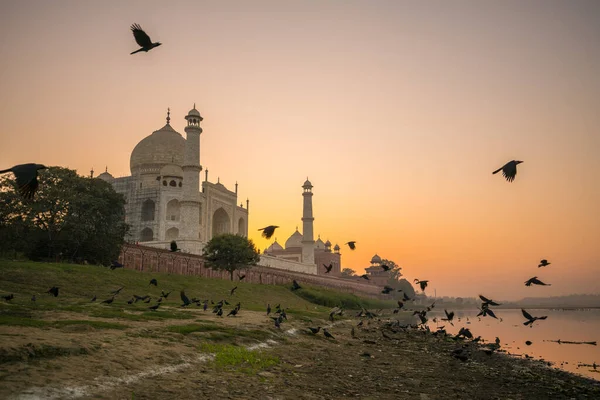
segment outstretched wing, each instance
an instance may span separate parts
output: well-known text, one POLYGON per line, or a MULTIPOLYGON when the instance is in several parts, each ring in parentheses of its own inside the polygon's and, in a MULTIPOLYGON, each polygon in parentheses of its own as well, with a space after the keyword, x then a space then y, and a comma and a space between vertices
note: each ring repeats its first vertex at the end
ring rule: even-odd
POLYGON ((142 30, 141 26, 137 24, 132 24, 131 29, 133 33, 135 39, 138 44, 139 45, 144 48, 149 47, 153 44, 149 36, 142 30))
POLYGON ((505 178, 508 182, 512 182, 514 180, 517 173, 517 168, 516 163, 512 162, 509 162, 503 167, 502 172, 505 178))
POLYGON ((479 295, 479 297, 482 301, 486 303, 490 303, 492 301, 488 299, 482 295, 479 295))
POLYGON ((25 164, 13 167, 12 170, 14 174, 16 179, 16 183, 20 192, 22 196, 28 199, 32 199, 34 194, 38 187, 37 172, 37 168, 36 164, 30 163, 32 164, 25 164))
POLYGON ((528 312, 523 309, 522 308, 522 313, 525 318, 529 320, 532 320, 533 318, 528 312))
POLYGON ((186 305, 190 304, 190 300, 189 299, 186 295, 184 291, 181 291, 180 294, 181 299, 184 304, 186 305))

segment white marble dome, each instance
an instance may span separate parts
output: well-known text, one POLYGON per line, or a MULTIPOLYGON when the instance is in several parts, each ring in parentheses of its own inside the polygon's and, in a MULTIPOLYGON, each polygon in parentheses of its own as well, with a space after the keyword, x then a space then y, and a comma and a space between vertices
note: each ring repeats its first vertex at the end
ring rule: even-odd
POLYGON ((372 258, 370 262, 372 263, 370 264, 377 264, 381 263, 382 260, 376 253, 372 258))
POLYGON ((181 167, 177 165, 171 164, 165 165, 167 166, 162 167, 160 171, 160 175, 164 177, 178 177, 182 178, 183 176, 183 171, 181 167))
POLYGON ((111 182, 114 181, 114 177, 109 173, 106 171, 100 174, 99 174, 97 178, 101 179, 109 183, 113 183, 111 182))
POLYGON ((185 139, 168 124, 162 128, 154 132, 139 142, 132 151, 130 159, 130 167, 132 175, 139 170, 157 173, 162 166, 169 164, 182 165, 184 160, 185 143, 185 139))
POLYGON ((296 231, 289 237, 285 243, 285 249, 292 248, 302 247, 302 241, 303 235, 299 232, 297 228, 296 227, 296 231))

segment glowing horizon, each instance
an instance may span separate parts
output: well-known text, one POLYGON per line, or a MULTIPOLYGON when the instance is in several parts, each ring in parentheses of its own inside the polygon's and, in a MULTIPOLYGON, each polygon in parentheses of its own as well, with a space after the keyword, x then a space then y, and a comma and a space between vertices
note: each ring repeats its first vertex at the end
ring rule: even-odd
POLYGON ((69 167, 84 175, 107 168, 114 177, 129 176, 129 155, 138 142, 165 124, 166 110, 171 109, 171 126, 182 134, 187 113, 194 103, 203 116, 200 161, 212 183, 219 179, 230 190, 238 181, 238 203, 250 198, 249 235, 261 251, 271 244, 256 229, 272 224, 281 226, 275 234, 282 246, 297 226, 302 231, 302 184, 308 175, 313 184, 314 234, 342 246, 342 265, 361 273, 375 253, 399 264, 406 279, 430 279, 427 295, 474 296, 480 293, 498 299, 600 292, 599 216, 600 82, 600 3, 594 1, 474 2, 331 1, 279 2, 269 0, 231 4, 196 1, 103 3, 29 0, 0 4, 0 55, 2 59, 0 103, 2 114, 0 169, 29 161, 69 167), (128 27, 136 22, 162 47, 130 56, 138 47, 128 27), (490 173, 512 159, 524 160, 513 183, 490 173), (552 287, 525 287, 523 281, 537 275, 552 287), (536 266, 544 257, 553 264, 542 269, 536 266), (343 244, 356 239, 355 252, 343 244))

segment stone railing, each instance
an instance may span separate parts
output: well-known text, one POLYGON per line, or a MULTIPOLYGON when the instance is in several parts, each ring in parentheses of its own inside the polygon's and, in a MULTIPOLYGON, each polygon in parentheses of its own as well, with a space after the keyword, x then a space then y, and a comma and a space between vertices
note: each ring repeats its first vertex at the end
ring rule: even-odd
MULTIPOLYGON (((231 279, 227 271, 213 270, 204 266, 204 259, 198 255, 177 252, 134 244, 124 244, 118 260, 127 268, 147 272, 160 272, 173 274, 197 276, 207 278, 231 279)), ((372 284, 353 281, 339 278, 286 270, 257 265, 239 273, 245 275, 244 281, 261 284, 291 284, 292 280, 312 285, 319 286, 345 292, 350 292, 360 296, 373 298, 386 299, 390 297, 381 294, 381 287, 372 284)), ((237 274, 234 274, 234 280, 238 280, 237 274)))

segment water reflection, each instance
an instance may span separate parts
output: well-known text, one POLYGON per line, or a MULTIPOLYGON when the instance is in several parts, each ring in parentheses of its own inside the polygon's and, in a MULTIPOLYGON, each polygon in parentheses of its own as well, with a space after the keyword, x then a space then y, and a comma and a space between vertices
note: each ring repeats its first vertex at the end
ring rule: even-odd
POLYGON ((468 327, 475 337, 480 336, 487 342, 493 342, 498 336, 503 349, 512 354, 524 356, 526 354, 535 358, 553 362, 556 367, 600 380, 600 365, 596 371, 591 367, 577 367, 581 364, 591 365, 600 363, 600 347, 584 344, 560 344, 549 341, 554 340, 585 342, 598 341, 600 329, 600 310, 547 310, 527 309, 534 316, 548 315, 548 319, 535 322, 532 327, 522 325, 526 321, 520 310, 494 308, 497 317, 503 321, 487 317, 481 319, 477 317, 478 310, 461 310, 455 311, 454 326, 440 319, 445 317, 443 310, 436 309, 428 313, 430 329, 434 330, 439 326, 445 326, 447 333, 456 334, 461 327, 468 327), (525 341, 532 341, 531 345, 526 345, 525 341), (438 323, 432 321, 435 316, 438 323))

